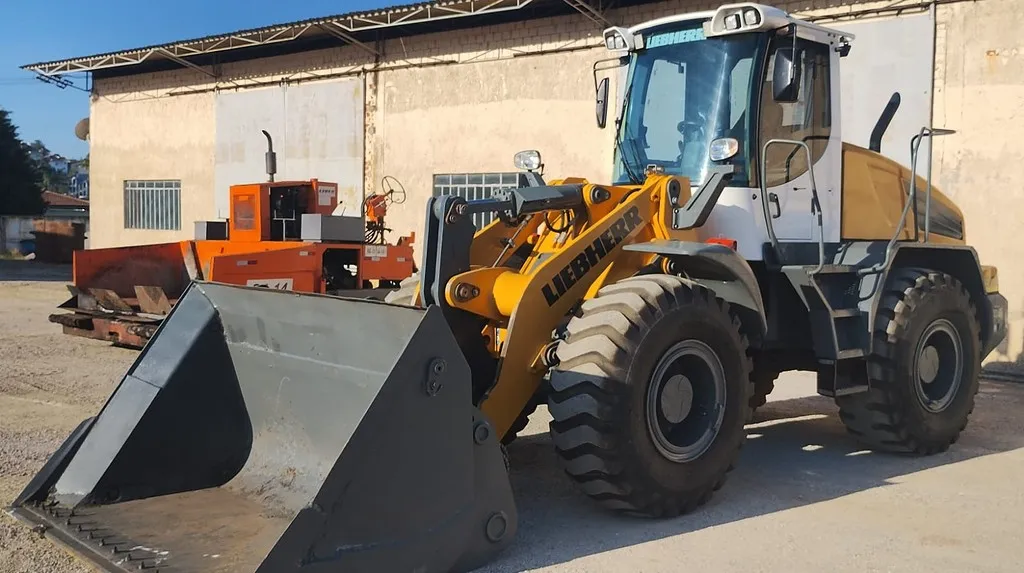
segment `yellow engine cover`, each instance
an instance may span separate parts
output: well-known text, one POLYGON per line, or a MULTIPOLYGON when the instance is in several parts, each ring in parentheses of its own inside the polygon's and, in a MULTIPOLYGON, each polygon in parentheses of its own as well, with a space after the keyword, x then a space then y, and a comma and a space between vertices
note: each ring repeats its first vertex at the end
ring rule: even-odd
MULTIPOLYGON (((847 143, 843 143, 843 184, 841 236, 843 240, 890 240, 895 233, 903 210, 908 201, 911 176, 910 169, 873 151, 847 143)), ((931 242, 951 244, 966 244, 966 235, 963 214, 954 202, 933 185, 931 195, 930 218, 931 242)), ((923 240, 924 219, 927 182, 923 169, 919 166, 917 178, 917 200, 919 223, 915 218, 914 208, 908 214, 900 239, 913 241, 917 227, 919 240, 923 240)))

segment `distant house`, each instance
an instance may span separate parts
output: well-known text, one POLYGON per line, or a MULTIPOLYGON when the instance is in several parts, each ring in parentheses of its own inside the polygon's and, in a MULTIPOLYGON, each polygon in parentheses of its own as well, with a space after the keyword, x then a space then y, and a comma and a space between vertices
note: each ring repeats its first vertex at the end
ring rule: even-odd
POLYGON ((72 175, 69 179, 69 195, 76 198, 88 200, 89 196, 89 176, 87 172, 79 172, 72 175))
POLYGON ((47 206, 43 216, 48 219, 77 219, 87 224, 89 215, 89 201, 68 195, 61 194, 49 191, 43 191, 43 199, 47 206))
POLYGON ((74 250, 88 248, 89 216, 89 201, 49 191, 44 191, 41 195, 47 206, 41 216, 0 216, 0 250, 7 252, 15 252, 25 255, 33 252, 38 260, 57 263, 71 263, 74 250))
POLYGON ((49 163, 52 169, 58 172, 66 173, 69 171, 70 163, 67 159, 59 155, 55 155, 50 158, 49 163))

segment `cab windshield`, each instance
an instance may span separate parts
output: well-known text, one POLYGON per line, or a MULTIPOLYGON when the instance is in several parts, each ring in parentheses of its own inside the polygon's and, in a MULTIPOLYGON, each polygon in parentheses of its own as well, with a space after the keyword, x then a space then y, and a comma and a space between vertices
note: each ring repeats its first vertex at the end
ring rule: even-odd
POLYGON ((615 180, 620 184, 640 182, 647 166, 657 166, 669 174, 688 177, 693 186, 702 185, 710 164, 708 153, 710 143, 717 138, 730 137, 739 141, 739 152, 733 161, 739 168, 732 181, 734 185, 747 185, 749 169, 752 95, 758 93, 755 84, 758 57, 763 48, 763 35, 747 34, 717 38, 705 38, 700 21, 654 29, 645 34, 645 49, 631 55, 628 86, 624 99, 623 120, 616 135, 615 180))

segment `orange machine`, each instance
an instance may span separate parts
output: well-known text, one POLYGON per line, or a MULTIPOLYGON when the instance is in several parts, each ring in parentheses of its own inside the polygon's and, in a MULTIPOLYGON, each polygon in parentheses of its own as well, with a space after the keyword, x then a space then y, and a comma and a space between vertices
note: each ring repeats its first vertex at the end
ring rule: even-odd
POLYGON ((314 180, 273 182, 275 163, 271 144, 267 162, 270 182, 232 186, 230 190, 230 216, 227 221, 196 222, 195 240, 137 246, 77 251, 74 255, 72 297, 59 307, 68 311, 51 315, 49 321, 62 325, 64 333, 111 341, 123 346, 141 348, 149 340, 166 314, 193 279, 276 289, 381 298, 415 271, 411 235, 389 245, 384 240, 386 205, 404 201, 404 191, 390 190, 364 199, 361 216, 332 216, 338 204, 337 184, 314 180))

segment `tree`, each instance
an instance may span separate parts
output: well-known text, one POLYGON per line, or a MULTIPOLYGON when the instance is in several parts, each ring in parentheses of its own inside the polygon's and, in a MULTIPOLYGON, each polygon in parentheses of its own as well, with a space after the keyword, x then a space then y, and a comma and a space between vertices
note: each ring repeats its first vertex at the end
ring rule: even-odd
POLYGON ((42 141, 38 139, 27 145, 29 147, 31 156, 36 162, 48 161, 52 154, 42 141))
POLYGON ((70 191, 69 163, 67 159, 50 151, 43 142, 38 139, 27 145, 30 157, 35 163, 42 179, 42 186, 44 190, 65 194, 70 191))
POLYGON ((70 178, 80 173, 87 173, 89 168, 89 156, 88 152, 83 159, 74 159, 68 160, 68 174, 70 178))
POLYGON ((69 160, 69 174, 73 175, 80 172, 87 172, 89 168, 89 155, 88 153, 81 159, 73 160, 69 160))
POLYGON ((27 146, 20 139, 7 111, 0 107, 0 215, 39 215, 45 210, 45 204, 42 198, 42 175, 30 155, 27 146))

